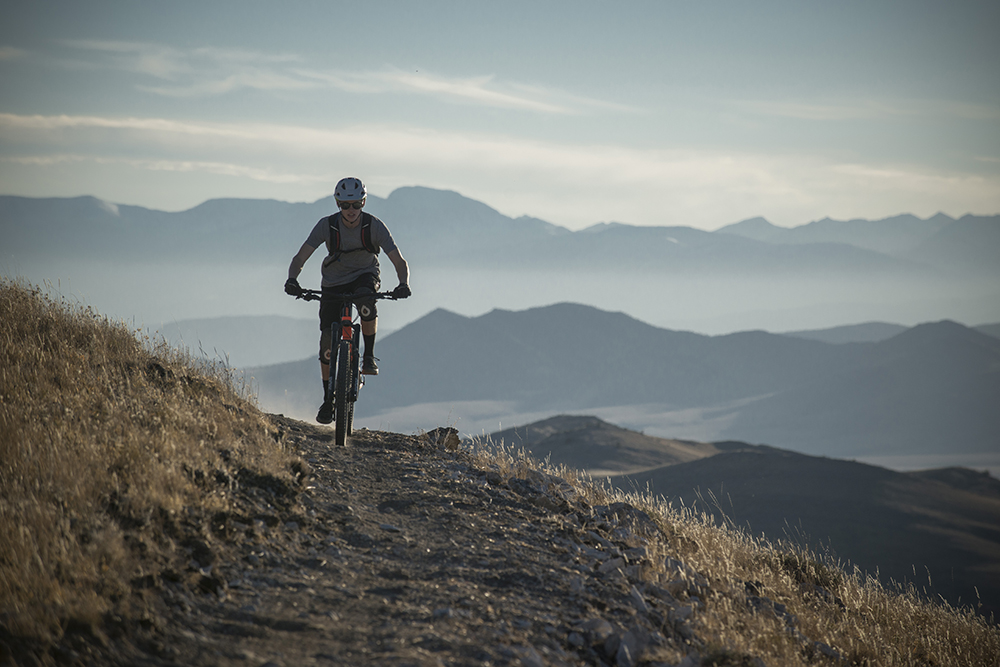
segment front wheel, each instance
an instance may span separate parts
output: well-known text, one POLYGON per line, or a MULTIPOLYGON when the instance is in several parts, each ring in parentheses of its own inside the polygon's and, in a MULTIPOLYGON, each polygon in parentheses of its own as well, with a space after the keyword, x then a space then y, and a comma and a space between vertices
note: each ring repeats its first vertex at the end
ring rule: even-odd
POLYGON ((351 358, 352 354, 350 341, 341 341, 339 349, 335 401, 335 407, 336 423, 335 428, 336 442, 337 446, 345 446, 347 437, 351 433, 353 417, 353 404, 351 394, 353 379, 352 375, 353 365, 351 358))

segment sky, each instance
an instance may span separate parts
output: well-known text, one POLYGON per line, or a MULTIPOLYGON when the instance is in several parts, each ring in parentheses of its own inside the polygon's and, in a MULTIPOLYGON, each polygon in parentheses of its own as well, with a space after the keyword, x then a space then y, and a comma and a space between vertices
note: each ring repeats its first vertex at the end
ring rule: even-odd
POLYGON ((113 202, 176 211, 222 196, 311 201, 330 195, 339 177, 362 177, 372 194, 385 197, 397 187, 415 185, 458 191, 511 216, 529 215, 577 230, 606 220, 642 225, 685 225, 709 230, 757 215, 787 227, 830 216, 838 219, 999 213, 1000 204, 1000 2, 715 2, 519 2, 372 2, 223 0, 148 2, 8 0, 0 13, 0 194, 40 197, 91 195, 113 202))

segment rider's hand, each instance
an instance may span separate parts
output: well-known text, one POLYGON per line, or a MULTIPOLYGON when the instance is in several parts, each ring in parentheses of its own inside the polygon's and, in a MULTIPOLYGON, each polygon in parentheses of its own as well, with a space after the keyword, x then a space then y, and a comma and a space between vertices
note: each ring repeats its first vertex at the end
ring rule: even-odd
POLYGON ((296 278, 289 278, 284 285, 284 290, 286 294, 298 297, 302 294, 302 289, 298 282, 296 278))
POLYGON ((410 288, 407 284, 404 283, 399 285, 393 290, 392 294, 394 298, 399 299, 404 299, 412 295, 410 288))

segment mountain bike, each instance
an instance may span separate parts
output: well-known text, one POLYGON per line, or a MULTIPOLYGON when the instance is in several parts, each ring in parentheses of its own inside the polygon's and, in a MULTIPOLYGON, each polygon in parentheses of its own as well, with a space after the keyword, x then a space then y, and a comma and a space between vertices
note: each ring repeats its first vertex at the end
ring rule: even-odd
MULTIPOLYGON (((364 384, 364 376, 360 373, 361 359, 360 350, 361 324, 355 321, 354 299, 397 299, 392 292, 360 293, 328 295, 326 300, 341 302, 341 317, 331 325, 330 371, 328 380, 327 391, 333 398, 336 444, 343 447, 346 443, 346 438, 352 434, 354 409, 360 389, 364 384)), ((308 301, 319 301, 324 299, 321 290, 304 289, 296 298, 308 301)))

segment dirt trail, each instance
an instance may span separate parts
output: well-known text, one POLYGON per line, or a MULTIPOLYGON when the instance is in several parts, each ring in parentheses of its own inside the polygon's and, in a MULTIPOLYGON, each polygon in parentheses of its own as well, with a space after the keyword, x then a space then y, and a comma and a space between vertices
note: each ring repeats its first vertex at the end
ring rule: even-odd
MULTIPOLYGON (((681 577, 667 590, 641 581, 640 573, 651 557, 642 537, 659 530, 644 513, 624 505, 592 508, 574 498, 571 487, 537 471, 524 480, 472 469, 467 456, 423 439, 382 432, 358 431, 345 449, 334 446, 332 430, 276 416, 287 441, 311 466, 299 490, 262 480, 242 482, 240 492, 246 513, 216 516, 188 546, 191 562, 148 578, 144 595, 149 610, 140 628, 111 641, 100 658, 123 664, 240 665, 599 665, 676 664, 699 646, 686 621, 697 606, 697 577, 681 577)), ((68 659, 90 660, 80 647, 68 659)))

